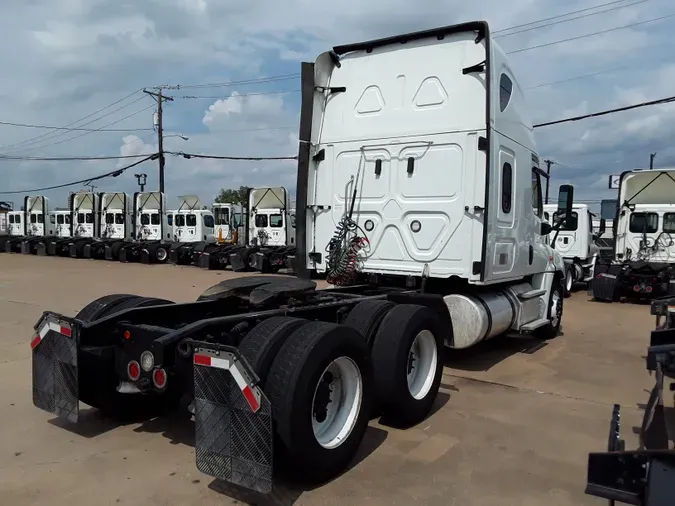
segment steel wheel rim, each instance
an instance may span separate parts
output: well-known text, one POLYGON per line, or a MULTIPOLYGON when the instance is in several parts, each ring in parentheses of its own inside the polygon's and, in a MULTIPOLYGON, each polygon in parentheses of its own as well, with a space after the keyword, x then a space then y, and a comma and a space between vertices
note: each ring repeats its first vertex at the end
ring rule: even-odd
POLYGON ((167 253, 166 249, 162 248, 159 248, 156 252, 156 256, 159 261, 164 261, 167 257, 167 253))
POLYGON ((551 323, 553 327, 558 327, 562 314, 562 307, 561 298, 558 290, 553 290, 551 297, 551 323))
POLYGON ((347 440, 356 424, 361 407, 363 394, 363 381, 359 368, 351 358, 344 356, 332 361, 324 370, 315 389, 311 407, 312 427, 316 441, 324 448, 333 449, 338 447, 347 440), (326 399, 326 388, 328 388, 328 399, 326 399))
POLYGON ((435 338, 431 331, 427 330, 423 330, 418 333, 413 342, 408 354, 407 373, 407 382, 408 390, 412 397, 417 400, 423 399, 430 392, 435 375, 438 359, 438 352, 435 338))

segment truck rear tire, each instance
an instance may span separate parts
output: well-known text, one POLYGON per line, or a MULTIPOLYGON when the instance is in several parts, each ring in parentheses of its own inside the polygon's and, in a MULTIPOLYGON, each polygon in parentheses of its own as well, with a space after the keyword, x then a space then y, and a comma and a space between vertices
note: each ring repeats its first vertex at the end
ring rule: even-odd
POLYGON ((136 295, 128 294, 111 294, 99 298, 91 302, 79 311, 75 317, 75 318, 85 322, 89 322, 97 319, 105 312, 126 300, 137 297, 136 295))
POLYGON ((275 359, 267 379, 266 393, 271 403, 278 441, 278 454, 295 480, 315 483, 329 480, 344 471, 356 453, 367 428, 374 395, 372 368, 368 348, 362 336, 355 330, 343 325, 313 321, 296 330, 282 347, 275 359))
POLYGON ((366 300, 355 305, 343 322, 343 324, 357 330, 364 338, 369 347, 371 347, 376 334, 383 319, 396 304, 392 302, 384 300, 366 300))
POLYGON ((376 401, 383 414, 386 421, 399 426, 412 426, 422 421, 429 413, 437 395, 442 375, 444 342, 444 334, 440 319, 434 311, 425 306, 401 304, 387 314, 379 327, 372 346, 372 355, 376 392, 376 401))
POLYGON ((239 346, 239 351, 259 377, 261 386, 265 387, 267 377, 275 357, 290 335, 310 321, 301 318, 283 317, 272 317, 255 326, 242 340, 239 346))
POLYGON ((549 298, 547 317, 550 320, 548 324, 533 331, 533 336, 540 339, 546 340, 555 338, 558 334, 561 326, 563 311, 563 302, 564 298, 562 295, 564 290, 564 286, 562 286, 563 280, 559 281, 554 281, 549 298))

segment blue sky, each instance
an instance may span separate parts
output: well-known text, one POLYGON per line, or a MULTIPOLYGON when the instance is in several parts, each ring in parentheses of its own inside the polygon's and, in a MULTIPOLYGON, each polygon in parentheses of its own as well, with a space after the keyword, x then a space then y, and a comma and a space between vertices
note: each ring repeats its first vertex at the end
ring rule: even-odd
MULTIPOLYGON (((421 4, 400 0, 342 1, 339 6, 303 0, 241 2, 206 0, 30 0, 5 0, 0 27, 6 50, 0 54, 0 121, 64 126, 99 110, 142 87, 164 84, 198 85, 298 73, 300 61, 312 60, 321 52, 334 45, 476 19, 487 19, 495 31, 595 6, 599 8, 570 16, 584 17, 514 34, 497 39, 507 52, 674 14, 675 8, 668 0, 582 1, 527 0, 463 2, 456 0, 429 0, 421 4)), ((524 89, 534 123, 674 95, 675 67, 671 38, 675 16, 660 21, 513 54, 510 60, 524 89)), ((244 156, 294 155, 297 151, 298 78, 236 86, 191 87, 168 91, 176 99, 165 106, 166 149, 244 156)), ((560 183, 572 182, 580 199, 609 198, 606 175, 648 165, 649 152, 657 152, 656 166, 675 166, 675 104, 647 108, 586 121, 539 129, 536 133, 539 155, 555 159, 552 195, 560 183)), ((0 126, 0 153, 19 156, 132 155, 156 151, 156 138, 151 130, 131 132, 64 132, 0 126)), ((177 195, 196 193, 208 204, 220 188, 244 185, 284 185, 294 191, 295 169, 293 162, 239 162, 190 160, 167 158, 167 192, 173 206, 177 195)), ((117 161, 60 162, 0 160, 0 191, 43 186, 94 176, 125 164, 117 161)), ((115 121, 109 128, 130 129, 152 127, 152 101, 140 93, 73 126, 97 129, 115 121)), ((135 191, 136 182, 131 169, 123 177, 98 181, 96 191, 135 191)), ((149 187, 156 186, 157 162, 149 162, 136 169, 149 175, 149 187)), ((45 192, 55 206, 65 206, 68 189, 45 192)), ((20 202, 21 195, 0 198, 20 202)))

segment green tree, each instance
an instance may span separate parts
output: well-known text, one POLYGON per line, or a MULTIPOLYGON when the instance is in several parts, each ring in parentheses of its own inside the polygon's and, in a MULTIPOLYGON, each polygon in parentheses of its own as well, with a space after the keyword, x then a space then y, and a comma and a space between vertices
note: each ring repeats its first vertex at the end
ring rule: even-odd
POLYGON ((241 185, 239 189, 221 189, 215 200, 216 203, 227 203, 238 204, 242 203, 246 208, 248 204, 247 200, 249 188, 241 185))

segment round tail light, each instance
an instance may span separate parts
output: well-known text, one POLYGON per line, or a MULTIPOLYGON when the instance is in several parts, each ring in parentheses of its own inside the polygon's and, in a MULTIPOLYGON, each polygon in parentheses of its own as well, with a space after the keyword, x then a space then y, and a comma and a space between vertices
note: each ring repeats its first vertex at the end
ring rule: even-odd
POLYGON ((139 379, 141 372, 141 368, 138 362, 133 360, 128 363, 127 368, 128 377, 133 381, 137 381, 139 379))
POLYGON ((651 286, 647 286, 646 288, 646 292, 649 293, 651 293, 653 289, 651 286))
POLYGON ((167 376, 165 370, 160 368, 154 371, 152 376, 153 382, 156 388, 161 389, 165 387, 167 382, 167 376))
POLYGON ((639 292, 640 290, 640 289, 639 285, 634 285, 633 289, 634 289, 635 292, 639 292))

